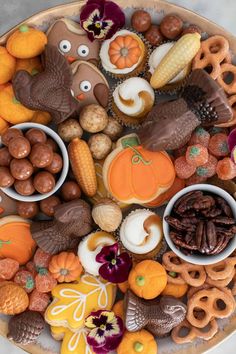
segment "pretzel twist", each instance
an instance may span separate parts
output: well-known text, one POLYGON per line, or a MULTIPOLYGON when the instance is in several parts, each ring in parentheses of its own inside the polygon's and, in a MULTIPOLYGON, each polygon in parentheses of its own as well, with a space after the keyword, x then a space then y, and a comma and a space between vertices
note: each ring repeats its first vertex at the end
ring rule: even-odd
POLYGON ((218 83, 224 90, 227 94, 231 95, 236 93, 236 66, 232 64, 228 63, 224 63, 226 64, 221 65, 221 72, 219 76, 217 78, 218 83), (231 82, 229 83, 225 82, 224 78, 226 73, 228 73, 232 74, 233 77, 231 82))
POLYGON ((224 280, 229 276, 235 271, 236 260, 236 256, 234 257, 230 257, 224 260, 214 264, 210 265, 206 265, 205 268, 207 275, 213 280, 224 280))

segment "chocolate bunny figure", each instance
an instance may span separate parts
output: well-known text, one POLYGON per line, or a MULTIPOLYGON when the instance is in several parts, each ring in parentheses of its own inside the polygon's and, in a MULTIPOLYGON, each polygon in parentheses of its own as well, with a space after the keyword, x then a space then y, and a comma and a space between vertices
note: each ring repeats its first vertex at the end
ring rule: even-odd
POLYGON ((185 319, 187 310, 186 305, 177 299, 169 296, 163 296, 157 299, 153 300, 144 300, 139 298, 129 290, 127 291, 125 298, 125 325, 128 331, 135 332, 140 330, 145 327, 149 331, 155 336, 159 337, 163 337, 169 334, 171 330, 185 319))
POLYGON ((31 231, 33 239, 34 239, 39 247, 50 254, 55 254, 75 247, 78 243, 80 237, 89 233, 92 228, 92 220, 90 207, 84 200, 75 200, 70 202, 59 205, 55 209, 54 219, 51 221, 36 221, 31 224, 31 231))

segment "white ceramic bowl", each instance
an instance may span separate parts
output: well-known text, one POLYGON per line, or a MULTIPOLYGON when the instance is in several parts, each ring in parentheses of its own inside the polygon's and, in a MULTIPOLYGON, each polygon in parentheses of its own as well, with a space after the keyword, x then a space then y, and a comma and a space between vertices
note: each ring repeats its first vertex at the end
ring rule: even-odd
POLYGON ((32 128, 42 129, 46 134, 48 136, 54 140, 57 144, 60 150, 63 161, 63 167, 60 176, 57 181, 53 190, 48 193, 44 194, 36 194, 29 196, 23 196, 17 193, 13 187, 7 188, 1 188, 4 192, 6 194, 10 197, 16 200, 20 201, 29 202, 33 202, 40 201, 47 198, 55 193, 62 185, 66 178, 68 172, 69 166, 69 160, 67 150, 65 145, 60 136, 56 133, 50 128, 44 125, 29 122, 27 123, 17 124, 12 127, 22 130, 24 132, 32 128))
POLYGON ((169 235, 169 229, 170 229, 169 225, 165 220, 165 216, 170 215, 172 211, 174 205, 177 200, 181 197, 187 193, 192 191, 199 190, 211 193, 220 196, 226 200, 231 208, 235 219, 236 219, 236 202, 231 195, 230 195, 222 189, 218 187, 212 185, 206 184, 199 184, 191 186, 185 188, 176 194, 169 202, 165 210, 163 218, 163 226, 164 236, 168 245, 175 254, 184 260, 191 263, 195 264, 204 265, 213 264, 223 260, 229 256, 236 248, 236 236, 231 239, 227 246, 223 251, 216 255, 186 255, 178 249, 176 247, 169 235))

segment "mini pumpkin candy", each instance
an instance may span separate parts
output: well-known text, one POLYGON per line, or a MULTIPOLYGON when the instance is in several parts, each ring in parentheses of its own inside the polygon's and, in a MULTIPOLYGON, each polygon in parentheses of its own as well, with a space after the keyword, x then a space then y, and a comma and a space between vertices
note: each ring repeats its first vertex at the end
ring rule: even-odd
POLYGON ((17 58, 24 59, 34 58, 42 53, 47 43, 47 37, 44 32, 28 26, 26 25, 21 25, 8 39, 6 45, 7 49, 11 55, 17 58))
POLYGON ((52 119, 51 115, 47 112, 46 112, 39 111, 35 112, 31 120, 31 122, 32 122, 45 125, 49 125, 49 123, 50 123, 52 119))
POLYGON ((16 63, 16 59, 10 54, 8 52, 6 48, 2 46, 0 46, 0 68, 1 66, 0 75, 0 84, 4 84, 11 80, 14 74, 15 70, 16 63))
POLYGON ((115 315, 120 317, 123 321, 124 323, 124 301, 122 300, 120 300, 116 302, 113 307, 112 310, 115 314, 115 315))
POLYGON ((70 252, 61 252, 61 253, 53 257, 49 265, 49 270, 53 277, 55 279, 60 283, 67 282, 71 282, 75 280, 79 277, 82 272, 83 269, 79 259, 74 253, 70 252))
POLYGON ((136 265, 130 272, 128 280, 131 290, 138 296, 145 299, 152 299, 156 297, 161 294, 161 292, 165 289, 167 282, 167 275, 165 270, 163 266, 159 263, 155 261, 151 260, 144 260, 136 265))
POLYGON ((103 177, 105 186, 111 195, 116 199, 122 202, 129 204, 135 203, 140 204, 150 202, 169 189, 173 184, 175 177, 175 172, 173 164, 167 153, 162 151, 156 152, 152 152, 145 149, 139 144, 138 137, 134 134, 130 134, 118 140, 116 148, 109 154, 104 163, 103 170, 103 177))
POLYGON ((157 354, 158 350, 157 344, 153 335, 143 328, 142 330, 133 333, 131 332, 126 331, 120 344, 118 348, 117 349, 117 354, 135 354, 139 353, 146 354, 157 354))
POLYGON ((162 295, 168 296, 172 296, 176 298, 179 298, 183 296, 187 293, 189 286, 188 288, 188 284, 174 284, 168 283, 162 293, 162 295))
POLYGON ((39 57, 33 57, 35 58, 23 59, 17 59, 16 62, 15 72, 19 71, 20 70, 24 70, 31 74, 31 75, 35 75, 40 72, 42 71, 42 65, 39 57))
POLYGON ((16 99, 14 94, 12 85, 8 84, 4 89, 0 90, 0 116, 6 121, 12 124, 17 124, 29 121, 31 120, 35 112, 25 107, 16 99))
POLYGON ((30 230, 30 223, 27 221, 17 216, 7 216, 0 219, 0 258, 11 258, 19 262, 20 265, 27 263, 32 256, 34 252, 36 245, 35 241, 32 238, 30 230))

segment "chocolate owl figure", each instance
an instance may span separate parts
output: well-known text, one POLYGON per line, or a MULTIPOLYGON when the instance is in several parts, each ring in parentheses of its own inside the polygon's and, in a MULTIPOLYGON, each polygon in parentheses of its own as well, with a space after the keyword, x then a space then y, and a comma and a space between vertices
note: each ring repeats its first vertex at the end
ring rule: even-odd
POLYGON ((96 65, 98 64, 99 59, 100 41, 96 40, 92 42, 88 39, 87 34, 81 27, 78 23, 69 19, 63 18, 62 19, 56 20, 51 26, 47 32, 48 44, 56 46, 60 52, 62 54, 66 57, 69 63, 79 60, 89 61, 96 65))
POLYGON ((59 205, 55 209, 54 219, 51 221, 36 221, 31 224, 31 233, 38 246, 46 252, 54 254, 76 247, 78 244, 80 237, 89 233, 92 228, 92 220, 90 207, 84 200, 75 200, 70 202, 59 205))
POLYGON ((172 329, 179 324, 185 319, 187 311, 186 305, 177 299, 173 297, 167 296, 163 296, 154 300, 145 300, 139 298, 129 290, 128 290, 125 296, 124 302, 125 308, 125 323, 126 329, 130 332, 135 332, 140 330, 145 327, 149 331, 155 336, 159 337, 163 337, 169 334, 172 329))
POLYGON ((82 61, 77 61, 71 65, 73 76, 72 90, 74 97, 79 101, 78 111, 80 111, 83 106, 95 103, 100 105, 105 108, 108 106, 109 98, 109 85, 106 79, 102 73, 98 70, 96 66, 88 62, 82 61))
POLYGON ((21 70, 16 73, 13 79, 13 87, 16 98, 25 106, 30 109, 40 111, 46 111, 50 113, 55 123, 58 124, 66 119, 78 109, 78 102, 71 93, 72 79, 73 79, 71 69, 69 64, 62 54, 60 54, 56 47, 47 45, 42 57, 43 67, 44 65, 44 71, 33 76, 30 75, 27 71, 21 70))

